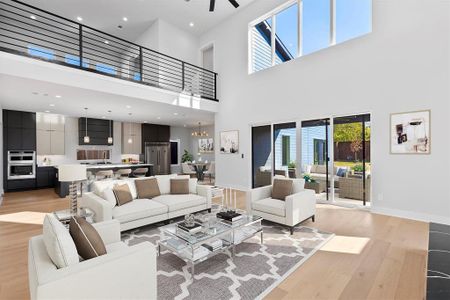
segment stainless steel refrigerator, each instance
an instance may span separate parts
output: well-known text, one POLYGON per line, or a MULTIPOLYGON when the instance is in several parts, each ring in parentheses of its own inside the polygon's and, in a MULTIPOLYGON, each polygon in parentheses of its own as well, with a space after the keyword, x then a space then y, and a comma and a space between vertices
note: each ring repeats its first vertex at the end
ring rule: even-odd
POLYGON ((165 175, 170 174, 171 154, 170 147, 170 143, 161 142, 155 143, 157 142, 145 142, 145 163, 153 165, 153 169, 154 175, 165 175))

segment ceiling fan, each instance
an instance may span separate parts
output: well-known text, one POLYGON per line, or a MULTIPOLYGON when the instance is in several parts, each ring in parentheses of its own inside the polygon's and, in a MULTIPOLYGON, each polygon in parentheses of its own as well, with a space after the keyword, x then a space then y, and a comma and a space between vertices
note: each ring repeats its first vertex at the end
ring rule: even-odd
MULTIPOLYGON (((209 11, 212 12, 214 11, 215 7, 215 3, 216 1, 214 0, 210 0, 210 6, 209 11)), ((237 0, 227 0, 236 8, 240 7, 239 6, 239 4, 235 1, 237 0)))

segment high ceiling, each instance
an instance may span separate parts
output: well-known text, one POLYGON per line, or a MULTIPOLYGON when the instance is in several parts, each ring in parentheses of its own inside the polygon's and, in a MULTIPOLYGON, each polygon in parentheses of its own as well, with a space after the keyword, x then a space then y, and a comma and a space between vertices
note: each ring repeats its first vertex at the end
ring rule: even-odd
POLYGON ((23 0, 23 2, 54 13, 75 21, 79 15, 83 19, 82 23, 125 39, 133 41, 143 33, 157 18, 161 18, 175 25, 180 28, 199 35, 214 27, 236 12, 255 0, 238 0, 240 7, 236 10, 227 0, 220 0, 216 1, 216 7, 214 12, 209 12, 209 0, 91 0, 23 0), (193 27, 189 26, 191 22, 195 23, 193 27), (123 25, 122 29, 118 29, 118 25, 123 25), (122 21, 125 16, 129 21, 122 21))

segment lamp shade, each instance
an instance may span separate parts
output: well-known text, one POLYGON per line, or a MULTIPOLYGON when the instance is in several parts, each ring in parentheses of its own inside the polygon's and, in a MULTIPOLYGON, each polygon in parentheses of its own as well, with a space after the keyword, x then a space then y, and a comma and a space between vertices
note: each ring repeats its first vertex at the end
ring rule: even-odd
POLYGON ((87 179, 86 174, 87 170, 85 165, 76 164, 74 165, 62 165, 58 167, 58 178, 60 182, 69 182, 82 181, 87 179))

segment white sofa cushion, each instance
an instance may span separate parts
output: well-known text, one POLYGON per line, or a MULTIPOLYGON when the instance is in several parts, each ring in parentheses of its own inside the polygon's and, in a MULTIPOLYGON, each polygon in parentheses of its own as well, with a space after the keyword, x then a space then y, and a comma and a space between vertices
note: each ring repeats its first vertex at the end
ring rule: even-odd
POLYGON ((112 179, 110 180, 102 180, 93 182, 91 188, 92 192, 93 192, 98 196, 104 198, 102 199, 106 199, 104 194, 105 190, 110 189, 111 189, 116 185, 128 184, 130 191, 134 200, 135 199, 137 198, 137 193, 136 188, 134 182, 135 179, 129 178, 131 179, 117 180, 112 179))
POLYGON ((176 177, 180 179, 189 179, 189 193, 194 194, 198 193, 197 192, 197 188, 198 180, 197 178, 190 178, 190 176, 188 175, 180 175, 176 177))
POLYGON ((164 205, 168 206, 169 212, 177 211, 180 210, 201 205, 206 205, 207 201, 205 197, 193 194, 186 195, 162 195, 151 199, 160 203, 164 205))
POLYGON ((254 211, 255 210, 282 217, 286 217, 285 206, 285 201, 270 198, 266 198, 264 199, 258 200, 252 203, 252 207, 254 211))
POLYGON ((79 258, 75 244, 68 230, 56 218, 53 214, 47 214, 44 220, 43 225, 43 238, 46 249, 48 254, 52 261, 58 268, 62 268, 79 263, 79 258))
POLYGON ((108 202, 111 206, 113 209, 117 204, 117 200, 115 196, 114 192, 112 188, 107 188, 103 191, 103 195, 100 197, 102 198, 108 202))
POLYGON ((158 182, 158 184, 161 195, 170 194, 170 179, 173 178, 177 177, 177 174, 172 174, 170 175, 159 175, 155 176, 158 182))
POLYGON ((118 252, 122 250, 126 250, 128 247, 125 243, 121 242, 115 242, 117 243, 113 243, 106 245, 105 246, 108 254, 115 252, 118 252))
POLYGON ((112 214, 114 219, 118 219, 121 223, 133 221, 140 219, 158 215, 166 214, 168 211, 168 206, 160 203, 156 201, 148 199, 137 199, 122 206, 116 206, 113 210, 112 214))

